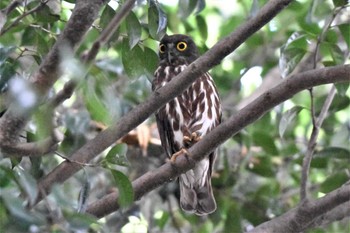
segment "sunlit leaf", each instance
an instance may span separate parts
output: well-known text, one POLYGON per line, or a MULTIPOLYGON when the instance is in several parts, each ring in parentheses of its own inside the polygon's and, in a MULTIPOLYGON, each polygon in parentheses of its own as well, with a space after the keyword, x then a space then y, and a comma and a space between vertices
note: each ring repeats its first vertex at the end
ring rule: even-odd
POLYGON ((337 173, 333 174, 326 178, 326 180, 320 184, 320 191, 324 193, 327 193, 332 191, 341 186, 349 180, 349 177, 346 171, 341 171, 339 172, 335 172, 337 173))
POLYGON ((111 169, 109 169, 113 176, 114 180, 115 184, 116 183, 119 193, 119 195, 118 202, 121 207, 126 207, 130 205, 134 200, 134 194, 133 190, 132 185, 127 176, 126 176, 121 172, 117 170, 111 169))
POLYGON ((148 15, 148 22, 149 32, 152 38, 159 40, 165 35, 167 23, 167 19, 166 15, 161 8, 158 2, 152 0, 149 2, 148 15))
POLYGON ((314 157, 327 158, 331 158, 331 159, 335 158, 340 159, 346 159, 350 161, 350 151, 344 148, 336 147, 329 147, 322 150, 318 151, 314 154, 314 157))
POLYGON ((139 21, 134 12, 131 11, 127 17, 126 18, 126 24, 127 32, 129 39, 129 46, 131 50, 140 40, 141 38, 141 25, 139 21))
POLYGON ((129 166, 129 162, 126 157, 127 150, 128 148, 126 144, 122 143, 120 143, 110 149, 105 158, 105 160, 109 163, 118 165, 123 166, 129 166))
POLYGON ((320 20, 326 17, 331 15, 332 11, 332 7, 329 3, 328 1, 320 0, 313 0, 307 16, 307 20, 308 20, 311 22, 316 22, 316 23, 320 20))
POLYGON ((288 110, 284 113, 283 114, 279 124, 279 134, 282 139, 285 132, 285 131, 289 125, 295 118, 303 108, 304 107, 298 106, 296 106, 288 110))

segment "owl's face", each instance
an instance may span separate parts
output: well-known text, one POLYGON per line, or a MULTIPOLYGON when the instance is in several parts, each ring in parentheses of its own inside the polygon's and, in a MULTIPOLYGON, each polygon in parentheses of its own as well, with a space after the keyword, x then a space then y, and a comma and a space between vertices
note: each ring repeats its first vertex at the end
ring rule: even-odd
POLYGON ((161 62, 170 65, 189 64, 193 62, 198 56, 197 48, 195 44, 192 39, 188 36, 184 35, 175 35, 170 36, 166 35, 163 37, 159 45, 159 55, 161 62))

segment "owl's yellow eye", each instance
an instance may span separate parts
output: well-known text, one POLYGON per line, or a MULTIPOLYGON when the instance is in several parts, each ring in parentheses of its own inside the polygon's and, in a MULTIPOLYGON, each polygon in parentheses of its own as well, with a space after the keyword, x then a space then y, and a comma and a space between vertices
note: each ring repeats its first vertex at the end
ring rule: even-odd
POLYGON ((159 51, 160 53, 164 53, 166 49, 166 46, 164 44, 160 44, 159 47, 159 51))
POLYGON ((186 50, 187 46, 188 45, 184 42, 179 42, 177 45, 177 50, 182 52, 182 51, 186 50))

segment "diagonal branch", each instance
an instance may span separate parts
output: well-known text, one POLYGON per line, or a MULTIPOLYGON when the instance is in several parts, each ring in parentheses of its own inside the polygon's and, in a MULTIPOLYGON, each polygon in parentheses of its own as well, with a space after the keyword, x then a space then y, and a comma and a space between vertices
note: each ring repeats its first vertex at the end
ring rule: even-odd
MULTIPOLYGON (((254 101, 242 109, 236 114, 232 116, 209 133, 200 141, 195 144, 188 150, 192 157, 180 156, 178 157, 175 164, 167 163, 155 170, 149 172, 134 181, 133 185, 135 200, 139 199, 146 193, 175 178, 179 175, 194 167, 196 161, 199 161, 225 141, 230 138, 248 125, 261 117, 269 110, 301 91, 314 86, 336 82, 344 82, 349 81, 348 74, 350 71, 350 65, 339 66, 304 72, 290 77, 277 86, 266 92, 254 101)), ((102 217, 118 209, 117 200, 118 202, 118 193, 112 193, 93 203, 88 207, 87 212, 98 217, 102 217)))
POLYGON ((350 185, 345 185, 335 190, 323 197, 313 201, 305 201, 295 208, 278 217, 275 218, 258 226, 248 233, 291 233, 300 232, 307 229, 311 227, 312 222, 322 216, 345 203, 349 204, 350 189, 350 185))
MULTIPOLYGON (((123 117, 115 124, 103 131, 92 140, 88 142, 73 155, 72 159, 83 163, 88 162, 112 144, 144 121, 153 113, 184 90, 202 74, 206 72, 211 68, 220 63, 220 61, 232 52, 248 38, 272 19, 293 0, 271 0, 260 10, 256 16, 237 28, 235 32, 220 41, 188 67, 171 82, 152 95, 149 99, 132 110, 123 117)), ((48 193, 54 183, 62 183, 75 173, 81 169, 81 167, 68 162, 63 162, 50 173, 38 184, 43 192, 48 193)), ((44 197, 38 196, 37 203, 44 197)))

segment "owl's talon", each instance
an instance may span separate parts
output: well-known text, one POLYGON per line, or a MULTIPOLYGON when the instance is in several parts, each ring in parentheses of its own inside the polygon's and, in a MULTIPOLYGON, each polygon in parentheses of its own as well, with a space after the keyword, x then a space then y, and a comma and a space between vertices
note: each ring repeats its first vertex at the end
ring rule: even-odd
POLYGON ((195 143, 201 140, 202 139, 201 134, 197 132, 194 132, 190 135, 192 136, 184 136, 183 138, 184 146, 185 144, 188 148, 189 147, 195 143))
POLYGON ((176 159, 179 155, 184 154, 188 156, 191 156, 187 149, 183 148, 182 149, 173 154, 170 159, 171 163, 175 163, 176 159))

